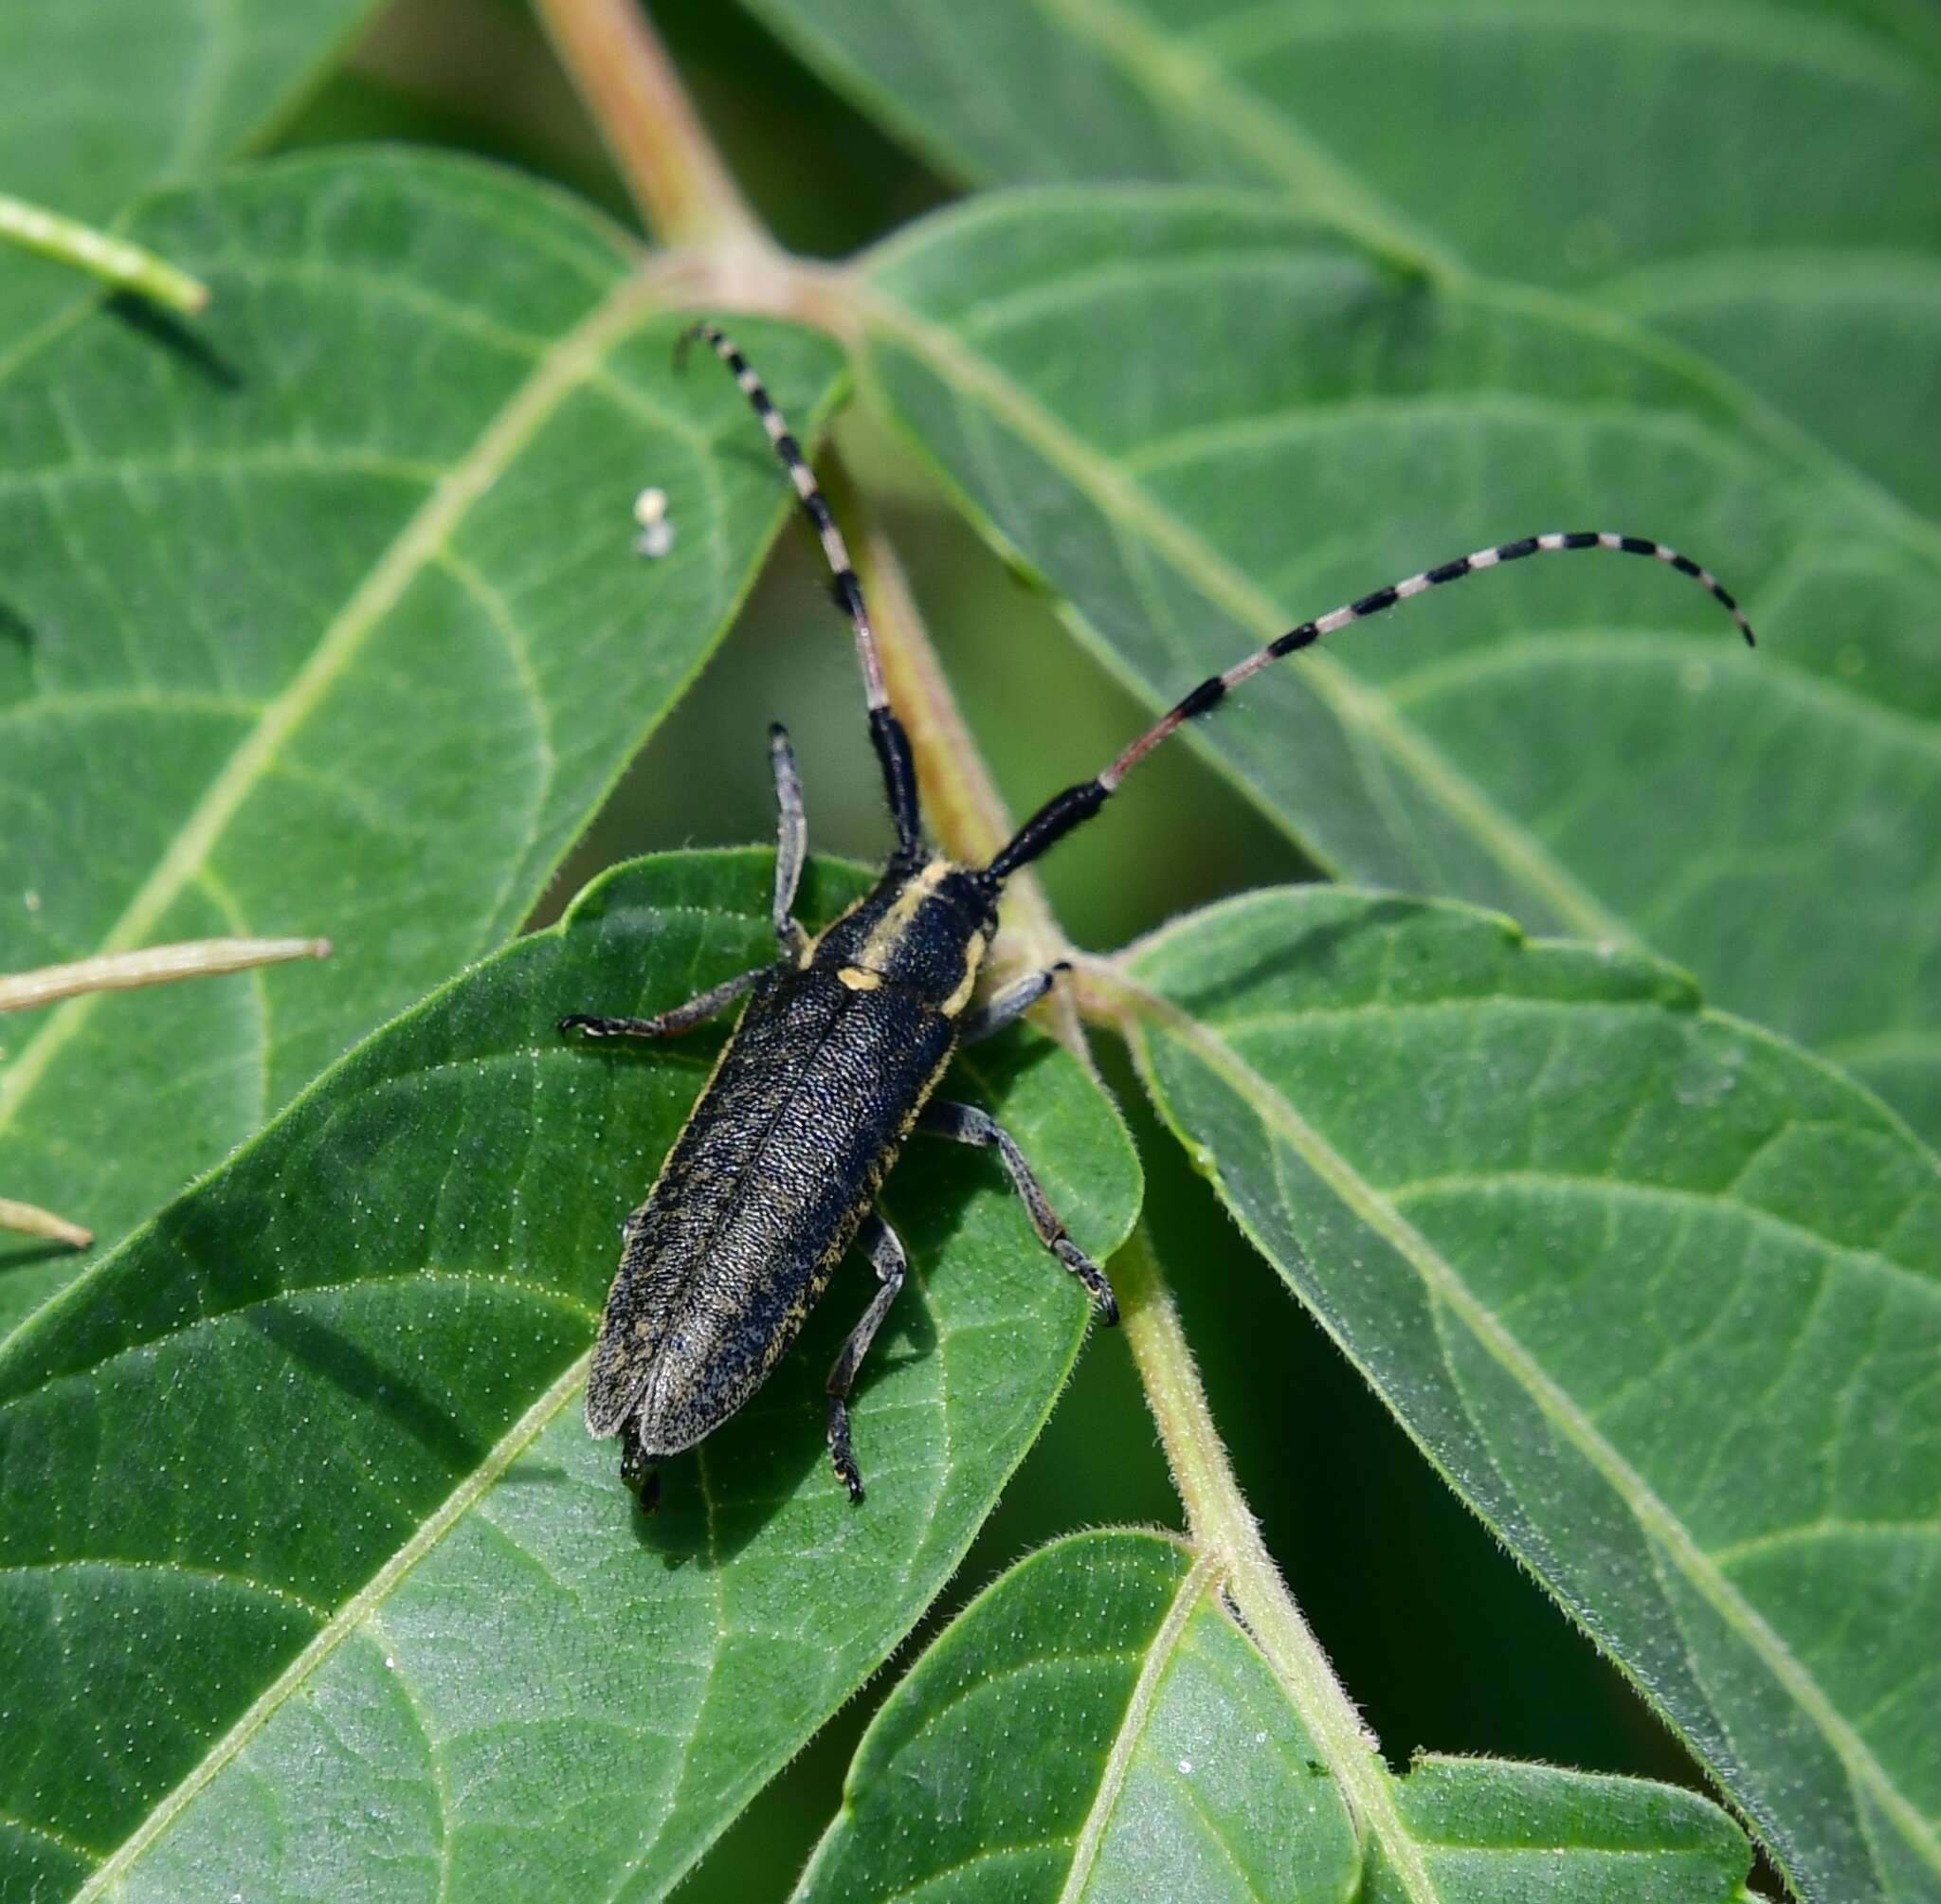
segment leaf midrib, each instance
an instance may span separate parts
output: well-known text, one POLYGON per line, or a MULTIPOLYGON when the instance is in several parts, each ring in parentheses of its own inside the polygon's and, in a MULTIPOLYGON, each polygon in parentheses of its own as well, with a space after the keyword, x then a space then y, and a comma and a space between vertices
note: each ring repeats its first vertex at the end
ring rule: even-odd
POLYGON ((1244 43, 1229 25, 1248 15, 1229 16, 1198 35, 1198 43, 1226 55, 1216 63, 1223 74, 1238 78, 1232 61, 1328 40, 1368 28, 1443 33, 1454 24, 1495 31, 1526 32, 1534 28, 1582 37, 1674 39, 1683 47, 1721 48, 1820 76, 1832 72, 1850 84, 1921 96, 1927 88, 1902 69, 1885 48, 1829 21, 1797 9, 1786 16, 1787 36, 1775 35, 1773 9, 1732 0, 1709 0, 1706 8, 1629 0, 1625 6, 1589 11, 1559 4, 1533 5, 1532 0, 1470 0, 1454 15, 1440 0, 1360 0, 1360 4, 1333 13, 1317 8, 1258 9, 1253 17, 1272 24, 1244 43))
POLYGON ((1851 1273, 1872 1270, 1890 1284, 1910 1283, 1920 1296, 1932 1298, 1936 1293, 1934 1280, 1916 1267, 1900 1262, 1880 1246, 1840 1242, 1827 1237, 1796 1219, 1745 1201, 1730 1189, 1714 1190, 1604 1178, 1585 1173, 1533 1170, 1453 1172, 1399 1183, 1383 1193, 1399 1206, 1406 1201, 1524 1189, 1685 1211, 1697 1209, 1741 1222, 1753 1231, 1769 1233, 1774 1241, 1805 1246, 1839 1257, 1851 1273))
MULTIPOLYGON (((418 574, 439 553, 451 533, 537 429, 593 371, 609 347, 653 306, 647 281, 625 277, 547 354, 487 424, 468 452, 448 470, 324 631, 309 657, 281 692, 265 703, 263 715, 209 786, 171 845, 94 950, 107 953, 135 948, 201 873, 227 825, 272 768, 281 746, 320 704, 418 574)), ((0 1077, 0 1133, 4 1133, 55 1058, 84 1025, 102 994, 84 994, 54 1007, 0 1077)), ((0 1341, 0 1354, 33 1319, 37 1310, 0 1341)))
MULTIPOLYGON (((1617 302, 1597 301, 1534 281, 1476 273, 1442 280, 1441 289, 1523 318, 1541 321, 1626 352, 1678 377, 1729 412, 1749 434, 1764 438, 1768 449, 1800 459, 1802 470, 1841 485, 1884 535, 1941 566, 1941 525, 1712 357, 1642 320, 1617 302)), ((1009 216, 1020 200, 1064 206, 1162 202, 1175 207, 1196 199, 1214 211, 1273 208, 1292 224, 1308 221, 1316 235, 1333 234, 1367 244, 1353 226, 1243 185, 1200 182, 1166 183, 1109 180, 1008 188, 936 215, 954 233, 1009 216)), ((893 234, 864 254, 861 268, 873 275, 934 242, 934 219, 893 234)), ((975 306, 975 321, 966 320, 963 333, 969 337, 992 309, 1022 300, 1015 292, 975 306)), ((868 298, 882 299, 880 286, 845 285, 860 315, 869 316, 868 298)), ((1849 263, 1853 254, 1825 253, 1828 266, 1849 263)), ((1749 271, 1767 252, 1744 253, 1749 271)), ((1925 254, 1886 254, 1927 263, 1925 254)), ((1789 259, 1801 255, 1787 249, 1775 255, 1789 259)))
POLYGON ((1048 18, 1070 28, 1139 88, 1163 115, 1171 103, 1243 157, 1258 162, 1379 252, 1412 268, 1451 281, 1465 276, 1466 266, 1292 119, 1248 88, 1234 85, 1229 69, 1116 0, 1032 0, 1048 18))
MULTIPOLYGON (((1162 117, 1175 104, 1204 136, 1245 159, 1254 160, 1382 251, 1452 281, 1468 276, 1473 266, 1425 234, 1414 219, 1304 128, 1298 117, 1243 82, 1230 64, 1181 32, 1171 31, 1119 0, 1030 0, 1046 18, 1068 28, 1146 96, 1162 117)), ((1882 86, 1896 77, 1891 57, 1807 16, 1789 19, 1792 41, 1767 31, 1717 32, 1719 14, 1698 19, 1687 10, 1653 15, 1655 29, 1790 62, 1818 73, 1841 55, 1857 56, 1841 76, 1851 83, 1882 86)), ((1544 25, 1606 31, 1631 27, 1642 16, 1609 9, 1587 18, 1549 14, 1544 25)), ((1418 8, 1423 23, 1447 26, 1447 14, 1418 8)), ((1307 19, 1297 19, 1292 32, 1309 31, 1307 19)), ((1501 16, 1504 25, 1527 24, 1510 16, 1501 16)))
MULTIPOLYGON (((1941 1872, 1941 1841, 1813 1677, 1760 1614, 1711 1560, 1681 1522, 1488 1307, 1470 1292, 1459 1270, 1435 1249, 1303 1118, 1284 1094, 1259 1074, 1211 1029, 1128 975, 1118 981, 1143 993, 1143 1010, 1132 1026, 1134 1043, 1145 1047, 1145 1068, 1152 1072, 1151 1035, 1154 1025, 1178 1040, 1239 1097, 1271 1135, 1291 1148, 1361 1222, 1397 1252, 1435 1297, 1624 1501, 1640 1529, 1760 1660, 1837 1752, 1853 1779, 1869 1792, 1910 1846, 1931 1868, 1941 1872)), ((1257 1247, 1273 1257, 1243 1214, 1235 1212, 1257 1247)))
POLYGON ((1074 1847, 1067 1877, 1059 1895, 1058 1904, 1080 1904, 1126 1782, 1134 1755, 1143 1739, 1166 1675, 1173 1664, 1186 1625, 1203 1602, 1214 1575, 1217 1556, 1206 1553, 1186 1572, 1160 1625, 1155 1629, 1101 1768, 1097 1787, 1074 1847))
MULTIPOLYGON (((44 1375, 29 1388, 0 1394, 0 1415, 26 1398, 39 1400, 67 1384, 90 1385, 116 1363, 143 1358, 162 1348, 180 1345, 206 1332, 221 1329, 264 1310, 301 1305, 311 1300, 397 1289, 456 1285, 470 1289, 483 1285, 531 1302, 535 1310, 553 1313, 595 1326, 600 1314, 566 1291, 507 1274, 419 1265, 392 1273, 279 1287, 230 1306, 194 1315, 152 1334, 141 1335, 100 1353, 94 1359, 44 1375)), ((119 1260, 119 1247, 100 1260, 119 1260)), ((12 1569, 9 1563, 0 1562, 0 1574, 12 1569)))
POLYGON ((89 1904, 107 1894, 227 1764, 236 1758, 263 1727, 359 1626, 477 1503, 549 1424, 583 1385, 592 1353, 590 1348, 517 1421, 480 1464, 307 1644, 169 1794, 163 1797, 109 1859, 97 1868, 73 1903, 89 1904))

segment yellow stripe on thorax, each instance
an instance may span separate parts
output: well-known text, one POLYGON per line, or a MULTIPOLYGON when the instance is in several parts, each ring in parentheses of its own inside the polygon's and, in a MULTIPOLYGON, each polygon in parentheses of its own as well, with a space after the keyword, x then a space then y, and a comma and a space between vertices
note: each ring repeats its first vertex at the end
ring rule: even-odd
POLYGON ((946 1018, 953 1019, 965 1009, 973 994, 983 956, 989 945, 986 936, 981 931, 974 934, 967 947, 963 978, 958 986, 939 1008, 946 1018))
MULTIPOLYGON (((852 992, 875 990, 881 984, 881 970, 892 961, 899 944, 912 928, 919 911, 955 866, 940 856, 930 861, 898 890, 888 908, 871 928, 853 963, 844 966, 835 975, 852 992)), ((970 1001, 989 941, 985 932, 975 932, 967 945, 962 981, 939 1008, 945 1017, 956 1018, 970 1001)), ((817 935, 800 953, 798 964, 805 969, 812 963, 823 934, 817 935)), ((848 918, 866 898, 842 916, 848 918)))
POLYGON ((949 861, 940 857, 929 861, 902 888, 881 918, 873 927, 858 955, 858 963, 875 970, 884 962, 910 928, 918 911, 953 868, 949 861))

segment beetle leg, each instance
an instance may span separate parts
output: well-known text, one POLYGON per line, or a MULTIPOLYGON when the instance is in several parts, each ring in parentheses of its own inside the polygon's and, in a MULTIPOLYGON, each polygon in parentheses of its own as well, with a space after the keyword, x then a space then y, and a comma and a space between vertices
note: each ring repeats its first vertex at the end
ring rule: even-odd
POLYGON ((964 1017, 959 1033, 959 1043, 968 1044, 983 1041, 1014 1024, 1050 990, 1058 975, 1070 970, 1069 962, 1061 960, 1050 968, 1027 974, 964 1017))
POLYGON ((745 972, 706 990, 668 1011, 653 1017, 606 1017, 576 1013, 560 1019, 558 1028, 562 1034, 578 1028, 591 1038, 624 1036, 655 1039, 680 1035, 716 1015, 753 986, 771 968, 763 967, 745 972))
POLYGON ((880 1284, 864 1315, 844 1344, 829 1372, 826 1385, 828 1399, 827 1437, 832 1461, 853 1502, 862 1502, 865 1494, 852 1450, 847 1399, 862 1361, 907 1276, 907 1259, 902 1244, 889 1224, 874 1212, 865 1219, 861 1240, 876 1269, 880 1284))
POLYGON ((918 1127, 967 1144, 996 1149, 1025 1204, 1041 1242, 1079 1278, 1090 1294, 1103 1322, 1110 1326, 1118 1320, 1117 1306, 1106 1274, 1072 1242, 1014 1139, 986 1112, 974 1106, 944 1100, 932 1100, 919 1115, 918 1127))
POLYGON ((635 1494, 642 1511, 649 1514, 658 1511, 660 1496, 660 1465, 658 1460, 648 1455, 641 1445, 635 1422, 629 1417, 621 1429, 622 1454, 621 1473, 623 1480, 635 1494))
POLYGON ((798 958, 808 943, 807 933, 791 914, 807 848, 807 822, 800 779, 788 733, 778 722, 770 727, 771 760, 778 811, 778 838, 772 909, 773 931, 785 955, 798 958))

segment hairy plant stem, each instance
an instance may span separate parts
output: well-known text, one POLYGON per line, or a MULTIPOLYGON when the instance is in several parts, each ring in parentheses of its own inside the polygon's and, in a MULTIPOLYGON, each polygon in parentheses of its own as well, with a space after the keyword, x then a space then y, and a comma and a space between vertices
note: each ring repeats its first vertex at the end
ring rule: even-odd
POLYGON ((536 0, 537 15, 650 229, 663 244, 773 248, 716 148, 639 0, 536 0))
MULTIPOLYGON (((1401 1824, 1381 1756, 1263 1546, 1216 1428, 1159 1265, 1142 1225, 1111 1265, 1124 1312, 1124 1330, 1185 1510, 1189 1533, 1328 1761, 1359 1824, 1381 1843, 1406 1895, 1431 1904, 1435 1894, 1417 1847, 1401 1824)), ((642 21, 631 35, 598 31, 599 22, 633 0, 540 0, 541 10, 649 222, 664 237, 688 247, 653 260, 644 270, 656 299, 681 299, 806 320, 854 343, 860 293, 844 270, 789 258, 761 232, 736 191, 717 195, 708 182, 727 175, 690 106, 664 113, 649 137, 612 120, 680 89, 663 51, 642 21), (639 74, 585 76, 580 61, 596 53, 606 59, 640 61, 639 74)), ((916 752, 931 822, 948 852, 975 863, 988 859, 1011 833, 1010 820, 950 691, 893 547, 837 461, 830 459, 829 481, 872 600, 886 679, 916 752)), ((1070 948, 1034 876, 1020 876, 1007 890, 1008 925, 1038 961, 1064 956, 1070 948)), ((1129 1002, 1096 980, 1104 961, 1083 961, 1086 993, 1055 992, 1060 1038, 1090 1066, 1079 1003, 1103 1023, 1121 1024, 1129 1002)))
POLYGON ((1368 1731, 1265 1547, 1216 1426, 1159 1260, 1142 1221, 1110 1266, 1121 1306, 1123 1330, 1159 1433, 1196 1550, 1214 1560, 1216 1577, 1329 1765, 1360 1828, 1379 1842, 1407 1895, 1432 1903, 1438 1895, 1417 1846, 1396 1812, 1392 1785, 1374 1736, 1368 1731))
MULTIPOLYGON (((954 699, 894 547, 851 482, 839 458, 830 457, 826 482, 840 515, 854 527, 856 559, 871 600, 887 685, 913 743, 929 822, 948 851, 957 860, 980 864, 993 856, 1014 831, 1009 815, 954 699)), ((1026 871, 1007 886, 1005 934, 998 943, 1007 964, 1035 969, 1061 959, 1071 951, 1035 874, 1026 871)), ((1044 1009, 1062 1042, 1090 1065, 1077 1009, 1068 988, 1055 988, 1044 1009)))
MULTIPOLYGON (((808 321, 852 343, 858 327, 855 294, 847 274, 784 254, 760 227, 711 142, 664 49, 635 0, 539 0, 540 16, 650 227, 671 249, 645 266, 656 299, 702 301, 808 321)), ((933 829, 952 856, 975 863, 989 859, 1011 834, 1010 821, 952 697, 894 548, 834 457, 825 478, 855 542, 860 570, 870 594, 886 679, 912 737, 933 829)), ((1007 924, 1013 946, 1039 965, 1061 958, 1067 948, 1035 876, 1024 875, 1007 892, 1007 924)), ((1066 1000, 1050 1007, 1065 1043, 1082 1049, 1077 1013, 1066 1000)))

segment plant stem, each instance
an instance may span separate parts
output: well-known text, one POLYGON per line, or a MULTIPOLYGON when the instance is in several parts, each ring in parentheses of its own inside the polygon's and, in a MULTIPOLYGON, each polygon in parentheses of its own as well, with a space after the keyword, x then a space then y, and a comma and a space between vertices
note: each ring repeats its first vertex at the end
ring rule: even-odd
POLYGON ((767 249, 771 245, 704 127, 640 0, 537 0, 536 10, 559 59, 576 86, 652 234, 666 245, 711 244, 767 249))
POLYGON ((0 239, 83 272, 111 286, 189 315, 199 313, 209 302, 209 291, 202 282, 142 247, 100 231, 82 223, 0 192, 0 239))
POLYGON ((236 937, 181 942, 97 956, 15 974, 0 974, 0 1011, 27 1009, 88 992, 139 988, 195 976, 216 975, 294 959, 328 957, 332 949, 329 940, 318 938, 257 938, 236 937))
MULTIPOLYGON (((679 249, 648 265, 656 296, 759 310, 818 324, 853 342, 858 320, 844 274, 790 258, 774 245, 735 186, 637 0, 537 0, 542 21, 653 232, 679 249)), ((880 647, 893 698, 909 730, 933 823, 947 851, 974 864, 989 858, 1011 833, 1009 819, 956 707, 894 550, 836 463, 828 481, 857 543, 861 572, 874 599, 880 647)), ((1025 875, 1008 888, 1007 915, 1014 942, 1038 965, 1060 959, 1067 948, 1035 876, 1025 875)), ((1078 1014, 1068 998, 1056 997, 1049 1009, 1063 1043, 1084 1051, 1078 1014)))
MULTIPOLYGON (((857 557, 873 607, 887 684, 915 749, 927 818, 952 856, 975 863, 993 856, 1011 833, 1005 806, 955 703, 923 624, 902 565, 880 521, 862 504, 838 458, 828 457, 828 487, 854 529, 857 557)), ((1044 906, 1040 895, 1034 923, 1042 924, 1044 906)))
POLYGON ((1363 1723, 1267 1551, 1214 1423, 1163 1272, 1142 1222, 1110 1266, 1127 1338, 1186 1513, 1189 1534, 1196 1548, 1214 1558, 1230 1600, 1332 1770, 1357 1822, 1390 1862, 1406 1895, 1432 1901, 1438 1895, 1419 1850, 1395 1809, 1391 1779, 1380 1757, 1378 1743, 1363 1723))
POLYGON ((76 1249, 86 1249, 94 1242, 92 1232, 37 1206, 0 1197, 0 1229, 42 1238, 64 1243, 76 1249))

